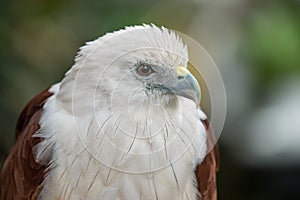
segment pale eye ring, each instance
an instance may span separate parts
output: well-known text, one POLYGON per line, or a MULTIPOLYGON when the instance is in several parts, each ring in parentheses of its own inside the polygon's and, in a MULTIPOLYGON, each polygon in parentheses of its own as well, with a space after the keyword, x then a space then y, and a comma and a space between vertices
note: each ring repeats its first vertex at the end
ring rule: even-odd
POLYGON ((137 73, 140 75, 144 76, 148 76, 154 72, 154 71, 150 66, 145 64, 143 64, 139 65, 136 69, 137 73))

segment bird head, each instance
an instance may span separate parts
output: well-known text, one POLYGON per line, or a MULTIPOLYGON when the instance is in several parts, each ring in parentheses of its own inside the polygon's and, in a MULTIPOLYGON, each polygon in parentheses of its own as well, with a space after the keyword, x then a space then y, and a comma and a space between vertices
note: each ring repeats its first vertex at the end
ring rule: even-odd
POLYGON ((197 107, 200 100, 200 88, 197 81, 187 68, 188 58, 188 53, 187 48, 176 33, 163 27, 159 28, 153 25, 144 25, 140 26, 127 27, 123 30, 109 33, 91 42, 89 42, 82 48, 75 60, 75 64, 67 74, 62 82, 59 96, 62 101, 75 101, 79 107, 87 105, 87 102, 92 101, 100 108, 106 98, 107 103, 120 107, 133 104, 142 106, 158 104, 166 106, 173 106, 177 104, 179 98, 184 98, 194 101, 197 107))
MULTIPOLYGON (((88 145, 89 151, 95 153, 98 160, 108 163, 111 156, 103 158, 102 155, 108 155, 112 152, 129 152, 128 147, 133 138, 139 140, 130 151, 139 153, 143 166, 135 165, 122 166, 122 170, 127 169, 131 171, 137 167, 143 167, 142 171, 149 170, 152 166, 149 162, 151 157, 160 154, 164 155, 165 143, 167 139, 179 151, 173 154, 174 161, 183 154, 182 149, 188 149, 192 139, 201 135, 196 134, 199 129, 199 113, 197 109, 200 99, 200 88, 197 81, 187 68, 188 60, 188 53, 187 48, 176 33, 165 28, 159 28, 153 25, 127 27, 123 30, 109 33, 83 46, 75 60, 73 67, 67 72, 65 77, 59 85, 59 90, 56 96, 56 105, 60 105, 73 117, 74 126, 84 144, 88 145), (104 145, 112 145, 112 150, 104 153, 101 148, 102 140, 104 145), (185 139, 176 135, 184 134, 185 139), (102 138, 106 138, 104 143, 102 138), (99 137, 104 135, 107 137, 99 137)), ((162 165, 169 164, 168 158, 162 165)), ((203 146, 199 144, 194 146, 203 146)))

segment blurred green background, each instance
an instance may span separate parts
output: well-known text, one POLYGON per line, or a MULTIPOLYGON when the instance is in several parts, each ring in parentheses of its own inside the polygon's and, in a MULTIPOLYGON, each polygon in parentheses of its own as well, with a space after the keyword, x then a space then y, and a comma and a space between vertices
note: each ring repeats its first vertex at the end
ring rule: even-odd
POLYGON ((210 54, 218 66, 224 79, 228 100, 228 111, 224 130, 219 140, 221 148, 221 170, 218 176, 219 200, 298 199, 300 194, 300 30, 300 0, 294 0, 184 0, 171 1, 155 0, 88 0, 84 1, 74 0, 15 0, 11 1, 0 1, 0 112, 1 131, 0 152, 0 165, 4 159, 13 143, 14 129, 18 115, 27 102, 41 90, 61 80, 65 72, 71 67, 78 48, 87 41, 92 40, 107 32, 120 29, 127 25, 153 23, 183 32, 197 40, 210 54))

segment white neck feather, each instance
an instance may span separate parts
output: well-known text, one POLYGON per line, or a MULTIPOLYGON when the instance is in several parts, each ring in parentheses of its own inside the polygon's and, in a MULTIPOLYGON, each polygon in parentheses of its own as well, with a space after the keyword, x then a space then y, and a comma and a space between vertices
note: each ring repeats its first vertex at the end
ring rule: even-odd
POLYGON ((184 98, 179 98, 179 106, 175 109, 161 110, 158 105, 153 107, 150 114, 142 110, 134 110, 131 116, 120 107, 119 112, 111 109, 97 111, 95 115, 76 117, 67 112, 56 103, 59 91, 59 85, 55 85, 51 90, 54 94, 47 102, 44 107, 44 113, 40 121, 41 131, 36 135, 45 139, 37 147, 37 159, 42 161, 51 153, 51 164, 40 195, 41 199, 69 199, 80 199, 84 198, 93 199, 136 199, 142 197, 142 199, 196 199, 196 190, 194 180, 194 166, 204 158, 206 150, 206 136, 205 129, 199 119, 204 113, 196 109, 193 102, 184 98), (147 124, 136 123, 134 115, 138 115, 137 119, 144 116, 153 116, 147 120, 147 124))

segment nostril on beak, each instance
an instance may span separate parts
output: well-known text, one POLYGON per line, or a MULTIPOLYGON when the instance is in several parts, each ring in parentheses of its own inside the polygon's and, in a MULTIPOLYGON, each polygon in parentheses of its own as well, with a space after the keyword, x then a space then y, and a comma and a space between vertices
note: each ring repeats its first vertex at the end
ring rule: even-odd
POLYGON ((186 77, 182 76, 178 76, 178 80, 184 79, 186 77))
POLYGON ((177 76, 178 80, 184 79, 187 75, 188 72, 187 69, 181 66, 178 66, 177 71, 177 76))

